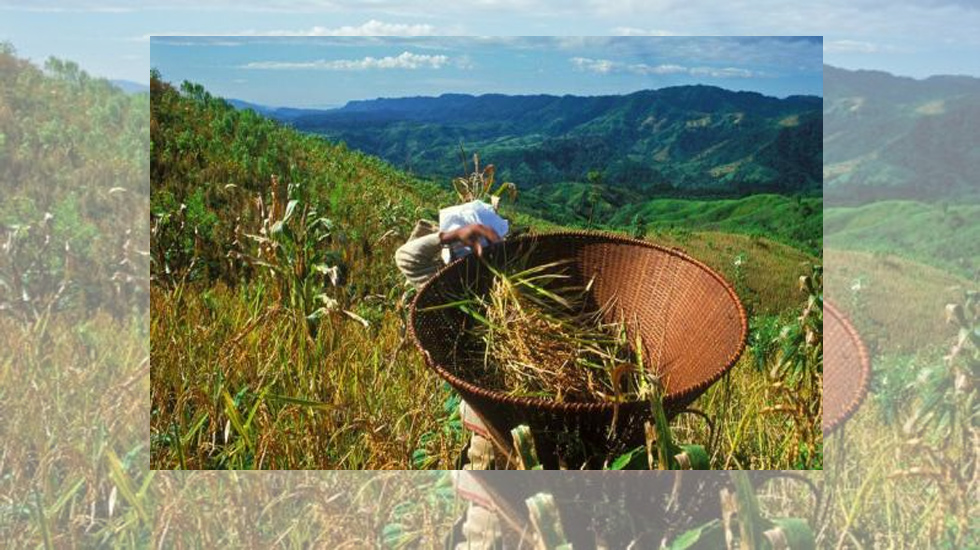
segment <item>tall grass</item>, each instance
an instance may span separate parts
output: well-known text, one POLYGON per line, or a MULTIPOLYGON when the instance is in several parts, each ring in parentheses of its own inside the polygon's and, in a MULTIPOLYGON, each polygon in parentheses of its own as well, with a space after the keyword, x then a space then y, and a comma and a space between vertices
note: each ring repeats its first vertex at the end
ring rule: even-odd
MULTIPOLYGON (((417 218, 453 201, 447 192, 435 192, 369 157, 291 131, 246 112, 239 113, 193 84, 185 84, 180 91, 153 79, 153 214, 157 222, 153 238, 152 340, 152 464, 159 468, 381 468, 452 467, 466 437, 452 407, 459 399, 427 371, 406 337, 405 306, 411 298, 391 259, 417 218)), ((709 446, 712 467, 794 467, 793 461, 781 451, 791 424, 762 415, 769 382, 746 361, 697 404, 712 422, 692 414, 676 424, 687 440, 709 446)), ((772 275, 786 273, 785 286, 792 288, 807 256, 792 252, 799 266, 768 250, 779 245, 720 234, 690 235, 690 241, 708 245, 691 251, 703 258, 718 259, 713 249, 728 238, 747 257, 741 284, 761 311, 796 309, 800 297, 759 292, 774 287, 772 275)), ((468 197, 498 195, 511 187, 494 184, 492 168, 474 164, 472 173, 456 187, 468 197)), ((520 217, 533 228, 547 226, 536 219, 520 217)))
MULTIPOLYGON (((873 393, 854 417, 827 440, 828 469, 825 482, 828 502, 820 527, 822 544, 829 548, 893 547, 898 548, 973 548, 980 544, 980 525, 977 521, 978 462, 977 363, 977 294, 970 291, 965 299, 946 308, 955 334, 944 345, 940 336, 932 345, 922 345, 914 352, 889 347, 877 356, 873 393)), ((929 315, 930 304, 911 303, 922 327, 934 324, 929 315)), ((908 320, 897 318, 888 326, 879 329, 900 338, 908 320)), ((866 318, 856 317, 858 331, 872 325, 866 318)))
MULTIPOLYGON (((462 508, 443 478, 423 471, 412 477, 351 472, 151 472, 147 468, 262 465, 433 467, 450 465, 462 442, 452 397, 424 368, 403 339, 404 296, 388 257, 414 219, 428 213, 413 184, 376 161, 315 140, 303 141, 323 154, 279 153, 331 181, 319 191, 343 230, 350 280, 335 298, 370 323, 368 328, 346 314, 329 315, 311 344, 298 317, 282 310, 281 291, 239 264, 232 281, 204 279, 203 274, 229 264, 223 244, 233 241, 235 217, 205 216, 215 204, 250 200, 257 191, 267 192, 271 173, 258 173, 265 133, 228 129, 239 149, 174 156, 175 164, 154 164, 154 179, 204 189, 197 198, 166 188, 189 208, 183 221, 173 217, 174 248, 159 249, 173 277, 157 262, 149 315, 142 247, 151 229, 146 221, 147 98, 129 98, 69 63, 57 62, 44 72, 15 57, 11 46, 0 43, 0 119, 3 129, 2 243, 14 225, 42 227, 47 212, 55 216, 48 252, 35 263, 27 246, 15 255, 0 254, 0 276, 8 285, 33 262, 54 284, 28 288, 28 304, 17 291, 1 290, 0 357, 0 540, 9 548, 160 547, 437 547, 462 508), (65 277, 65 236, 86 235, 70 242, 68 289, 53 301, 65 277), (188 270, 196 243, 209 234, 219 236, 188 270), (221 194, 232 182, 250 194, 221 194)), ((876 395, 827 445, 838 464, 823 477, 830 496, 826 520, 818 524, 821 547, 870 548, 976 548, 977 498, 956 510, 936 505, 957 490, 944 480, 891 476, 900 470, 923 466, 924 454, 905 450, 902 465, 881 459, 909 442, 902 423, 913 414, 914 386, 886 407, 876 395)), ((885 362, 900 363, 915 349, 907 370, 930 364, 941 368, 957 329, 923 324, 922 319, 942 319, 943 306, 963 280, 889 257, 889 263, 850 253, 842 258, 869 275, 868 320, 861 332, 882 332, 881 324, 894 319, 881 343, 885 362)), ((751 353, 698 401, 698 407, 716 418, 714 467, 774 467, 788 428, 759 413, 767 383, 751 353)), ((723 271, 738 251, 748 251, 746 287, 779 323, 791 321, 800 257, 773 244, 720 233, 650 233, 649 238, 670 240, 723 271)), ((790 482, 773 482, 760 490, 760 503, 767 517, 796 515, 814 506, 806 492, 790 482)), ((683 417, 672 427, 686 440, 698 440, 710 432, 697 417, 683 417)), ((209 119, 181 99, 176 119, 209 119)), ((161 195, 154 216, 181 208, 161 195)), ((187 131, 185 146, 195 143, 195 132, 187 131)))

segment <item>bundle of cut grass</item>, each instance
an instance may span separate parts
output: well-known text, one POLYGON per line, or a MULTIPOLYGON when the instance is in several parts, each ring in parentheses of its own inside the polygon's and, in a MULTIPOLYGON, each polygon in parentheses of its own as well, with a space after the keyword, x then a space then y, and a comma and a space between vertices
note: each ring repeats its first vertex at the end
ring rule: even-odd
POLYGON ((526 257, 509 262, 500 269, 484 263, 494 277, 488 293, 483 294, 468 290, 462 299, 446 305, 458 307, 473 320, 466 329, 484 345, 480 372, 470 372, 471 379, 484 387, 519 397, 539 397, 561 402, 621 402, 636 399, 650 374, 643 367, 642 346, 631 347, 625 323, 603 321, 610 304, 596 307, 588 301, 591 282, 584 286, 570 284, 571 278, 566 272, 569 262, 558 261, 527 268, 526 257))

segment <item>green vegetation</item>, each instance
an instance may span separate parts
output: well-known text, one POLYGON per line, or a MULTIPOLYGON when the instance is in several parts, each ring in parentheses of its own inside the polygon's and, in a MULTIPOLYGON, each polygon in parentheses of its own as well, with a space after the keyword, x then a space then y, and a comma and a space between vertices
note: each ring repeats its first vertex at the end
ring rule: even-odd
POLYGON ((913 201, 878 201, 859 207, 829 207, 824 214, 824 226, 826 242, 830 247, 871 252, 880 258, 895 255, 925 263, 972 280, 980 279, 980 229, 975 222, 980 216, 980 205, 940 201, 932 204, 913 201))
POLYGON ((661 199, 643 200, 638 194, 608 186, 602 186, 597 189, 589 184, 564 183, 537 187, 521 193, 521 208, 533 214, 567 226, 612 229, 624 229, 636 234, 659 233, 675 231, 716 231, 741 234, 780 242, 800 249, 812 255, 819 255, 822 248, 822 199, 813 197, 761 194, 738 199, 699 200, 695 199, 661 199))
POLYGON ((968 77, 934 77, 918 81, 875 71, 847 71, 825 67, 825 165, 826 199, 835 206, 825 211, 828 296, 846 309, 873 354, 872 394, 848 425, 827 441, 831 498, 839 504, 826 520, 836 528, 827 534, 827 543, 839 548, 880 546, 885 532, 890 547, 974 548, 980 543, 975 494, 980 471, 977 467, 977 366, 976 293, 980 262, 976 177, 979 156, 973 146, 980 80, 968 77))
POLYGON ((798 193, 819 191, 821 183, 821 99, 801 96, 779 99, 748 92, 734 92, 711 86, 680 86, 616 96, 526 96, 445 94, 441 96, 351 102, 342 109, 310 113, 266 111, 302 131, 317 133, 384 159, 404 169, 445 181, 458 173, 454 155, 460 143, 498 164, 503 180, 519 182, 523 188, 566 181, 585 181, 588 173, 601 166, 606 182, 642 193, 647 199, 659 194, 723 193, 741 195, 756 192, 798 193))
MULTIPOLYGON (((286 131, 248 114, 227 119, 243 132, 228 140, 242 152, 237 158, 207 154, 218 142, 197 138, 224 109, 215 99, 207 108, 161 84, 155 91, 172 102, 155 114, 155 125, 181 129, 149 146, 148 96, 128 96, 68 63, 53 61, 43 71, 14 56, 11 46, 0 44, 0 176, 5 191, 0 211, 0 385, 0 538, 10 547, 392 547, 438 547, 464 506, 441 473, 275 472, 151 472, 145 463, 160 467, 311 465, 321 466, 432 467, 450 465, 460 442, 454 401, 405 346, 401 329, 404 300, 369 293, 397 280, 389 256, 414 220, 451 199, 372 158, 286 131), (297 206, 284 225, 297 232, 302 211, 323 213, 331 222, 328 267, 344 266, 345 283, 324 288, 338 304, 317 325, 301 320, 270 268, 221 253, 234 251, 235 219, 241 213, 248 234, 260 235, 263 221, 252 199, 271 204, 271 174, 278 174, 289 198, 289 183, 311 183, 307 209, 297 206), (147 152, 184 142, 167 185, 189 180, 192 186, 154 196, 153 223, 168 246, 148 252, 141 247, 150 232, 147 152), (153 335, 148 334, 146 274, 153 256, 153 335), (303 178, 280 169, 292 158, 308 159, 303 178)), ((818 531, 818 547, 972 548, 978 545, 977 506, 961 484, 977 473, 960 444, 977 412, 961 408, 975 398, 976 342, 958 346, 964 328, 977 325, 967 317, 962 291, 977 286, 964 278, 887 253, 829 249, 826 263, 828 291, 840 303, 856 303, 854 322, 879 350, 875 394, 828 446, 840 462, 812 480, 823 481, 827 514, 818 531), (946 324, 943 313, 946 303, 959 303, 967 323, 946 324), (924 403, 938 403, 935 425, 921 433, 924 403)), ((763 459, 779 455, 780 439, 757 397, 770 387, 758 373, 783 327, 797 318, 795 283, 813 258, 793 248, 759 237, 676 228, 647 236, 683 248, 724 273, 754 307, 752 352, 697 403, 718 421, 717 444, 710 447, 713 467, 787 467, 763 459)), ((757 490, 766 517, 799 516, 813 509, 813 502, 798 486, 775 482, 757 490)), ((706 430, 697 418, 684 418, 671 427, 681 441, 705 441, 706 430)), ((516 212, 515 219, 540 229, 555 226, 516 212)), ((314 270, 300 277, 326 285, 330 275, 314 270)), ((261 243, 245 236, 243 242, 255 253, 261 243)))
POLYGON ((215 468, 406 468, 414 464, 453 463, 462 434, 443 404, 452 396, 408 349, 404 326, 405 286, 391 259, 416 219, 449 202, 449 195, 408 179, 376 159, 288 129, 248 111, 239 112, 190 83, 180 92, 155 77, 152 82, 153 175, 152 209, 154 220, 152 317, 153 391, 153 464, 158 467, 215 468), (195 216, 188 202, 200 193, 210 216, 195 216), (276 173, 282 173, 282 184, 273 184, 276 173))
MULTIPOLYGON (((868 296, 862 301, 878 315, 855 314, 855 322, 861 334, 888 335, 891 345, 879 345, 871 396, 846 426, 827 441, 827 453, 836 462, 826 474, 837 508, 830 512, 827 523, 836 527, 827 537, 829 542, 842 547, 869 545, 882 536, 878 530, 889 526, 889 541, 897 547, 974 548, 980 541, 980 526, 977 522, 977 501, 970 496, 980 475, 976 460, 978 351, 980 344, 977 314, 978 294, 968 284, 945 288, 951 295, 946 306, 912 296, 911 302, 886 315, 880 314, 883 298, 868 296), (894 456, 896 460, 880 460, 882 456, 894 456)), ((914 275, 915 264, 894 257, 893 262, 905 264, 892 279, 869 284, 872 288, 886 282, 887 301, 895 303, 896 288, 903 284, 908 289, 924 285, 935 291, 952 279, 937 279, 942 273, 923 268, 914 275)))
POLYGON ((6 547, 132 547, 149 545, 153 523, 150 495, 155 474, 145 469, 149 456, 146 428, 150 414, 145 402, 150 384, 147 301, 148 184, 148 95, 127 96, 104 80, 89 77, 76 64, 49 59, 43 71, 16 57, 11 46, 0 43, 0 228, 0 471, 0 537, 6 547))
POLYGON ((823 105, 824 134, 823 171, 827 200, 833 205, 856 205, 876 200, 907 199, 926 201, 975 201, 979 197, 975 176, 980 170, 980 153, 975 146, 976 138, 975 122, 980 116, 980 79, 964 76, 939 76, 918 80, 877 71, 853 71, 824 66, 825 99, 823 105))
MULTIPOLYGON (((191 83, 176 89, 155 77, 152 84, 153 259, 152 324, 153 382, 152 461, 158 468, 399 468, 452 466, 464 438, 454 408, 459 399, 431 374, 407 344, 404 307, 411 296, 390 259, 417 220, 454 201, 449 193, 397 171, 375 158, 277 124, 250 111, 238 111, 191 83)), ((795 283, 814 261, 811 256, 763 238, 683 229, 652 233, 658 241, 677 244, 737 279, 749 307, 770 314, 793 312, 803 300, 795 283)), ((708 393, 699 404, 707 415, 719 418, 711 459, 712 467, 794 467, 784 435, 792 422, 762 414, 768 380, 754 369, 737 366, 723 390, 708 393)), ((711 439, 707 424, 693 415, 677 422, 678 439, 704 443, 711 439)), ((515 224, 543 230, 553 225, 505 205, 515 224)), ((482 168, 483 181, 467 182, 476 192, 484 189, 491 176, 482 168)), ((600 186, 602 175, 595 174, 591 182, 600 186)))

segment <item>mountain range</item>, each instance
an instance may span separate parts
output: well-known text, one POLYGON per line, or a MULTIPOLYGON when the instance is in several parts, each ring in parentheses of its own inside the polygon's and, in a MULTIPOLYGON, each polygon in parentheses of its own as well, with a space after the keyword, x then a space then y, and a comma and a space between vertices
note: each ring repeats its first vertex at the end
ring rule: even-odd
POLYGON ((588 179, 637 192, 642 196, 741 196, 759 192, 819 193, 821 182, 822 98, 812 96, 770 97, 751 92, 736 92, 710 86, 695 85, 641 91, 626 95, 591 96, 445 94, 437 97, 384 98, 350 102, 342 108, 329 110, 273 109, 232 101, 238 108, 250 108, 306 132, 315 133, 384 159, 417 175, 444 180, 461 174, 460 147, 498 166, 498 176, 526 188, 588 179))
POLYGON ((148 93, 150 89, 148 85, 143 83, 126 80, 111 80, 110 83, 117 87, 127 94, 133 94, 148 93))
POLYGON ((927 201, 980 198, 980 187, 976 183, 980 165, 980 79, 962 76, 936 76, 924 79, 902 77, 879 71, 854 71, 824 66, 824 165, 825 199, 832 204, 860 204, 882 199, 911 199, 927 201))

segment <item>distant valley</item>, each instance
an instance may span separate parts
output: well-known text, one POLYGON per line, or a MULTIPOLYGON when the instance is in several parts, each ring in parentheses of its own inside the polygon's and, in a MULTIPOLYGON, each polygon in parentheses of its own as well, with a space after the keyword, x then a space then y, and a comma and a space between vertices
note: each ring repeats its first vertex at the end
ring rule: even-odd
POLYGON ((980 124, 980 78, 941 75, 919 80, 877 71, 853 71, 825 66, 824 137, 824 164, 825 198, 831 204, 860 204, 883 199, 911 199, 927 201, 980 198, 978 179, 980 172, 980 124))
POLYGON ((445 181, 463 172, 459 151, 460 145, 498 167, 498 177, 515 182, 523 189, 566 182, 584 182, 592 172, 592 182, 636 194, 641 199, 656 197, 739 197, 761 192, 788 194, 819 194, 821 185, 822 99, 810 96, 795 96, 782 99, 700 85, 642 91, 626 95, 593 97, 534 95, 522 96, 445 94, 440 96, 352 101, 342 108, 330 110, 273 109, 232 101, 238 108, 251 108, 303 131, 315 133, 386 160, 419 176, 445 181))

